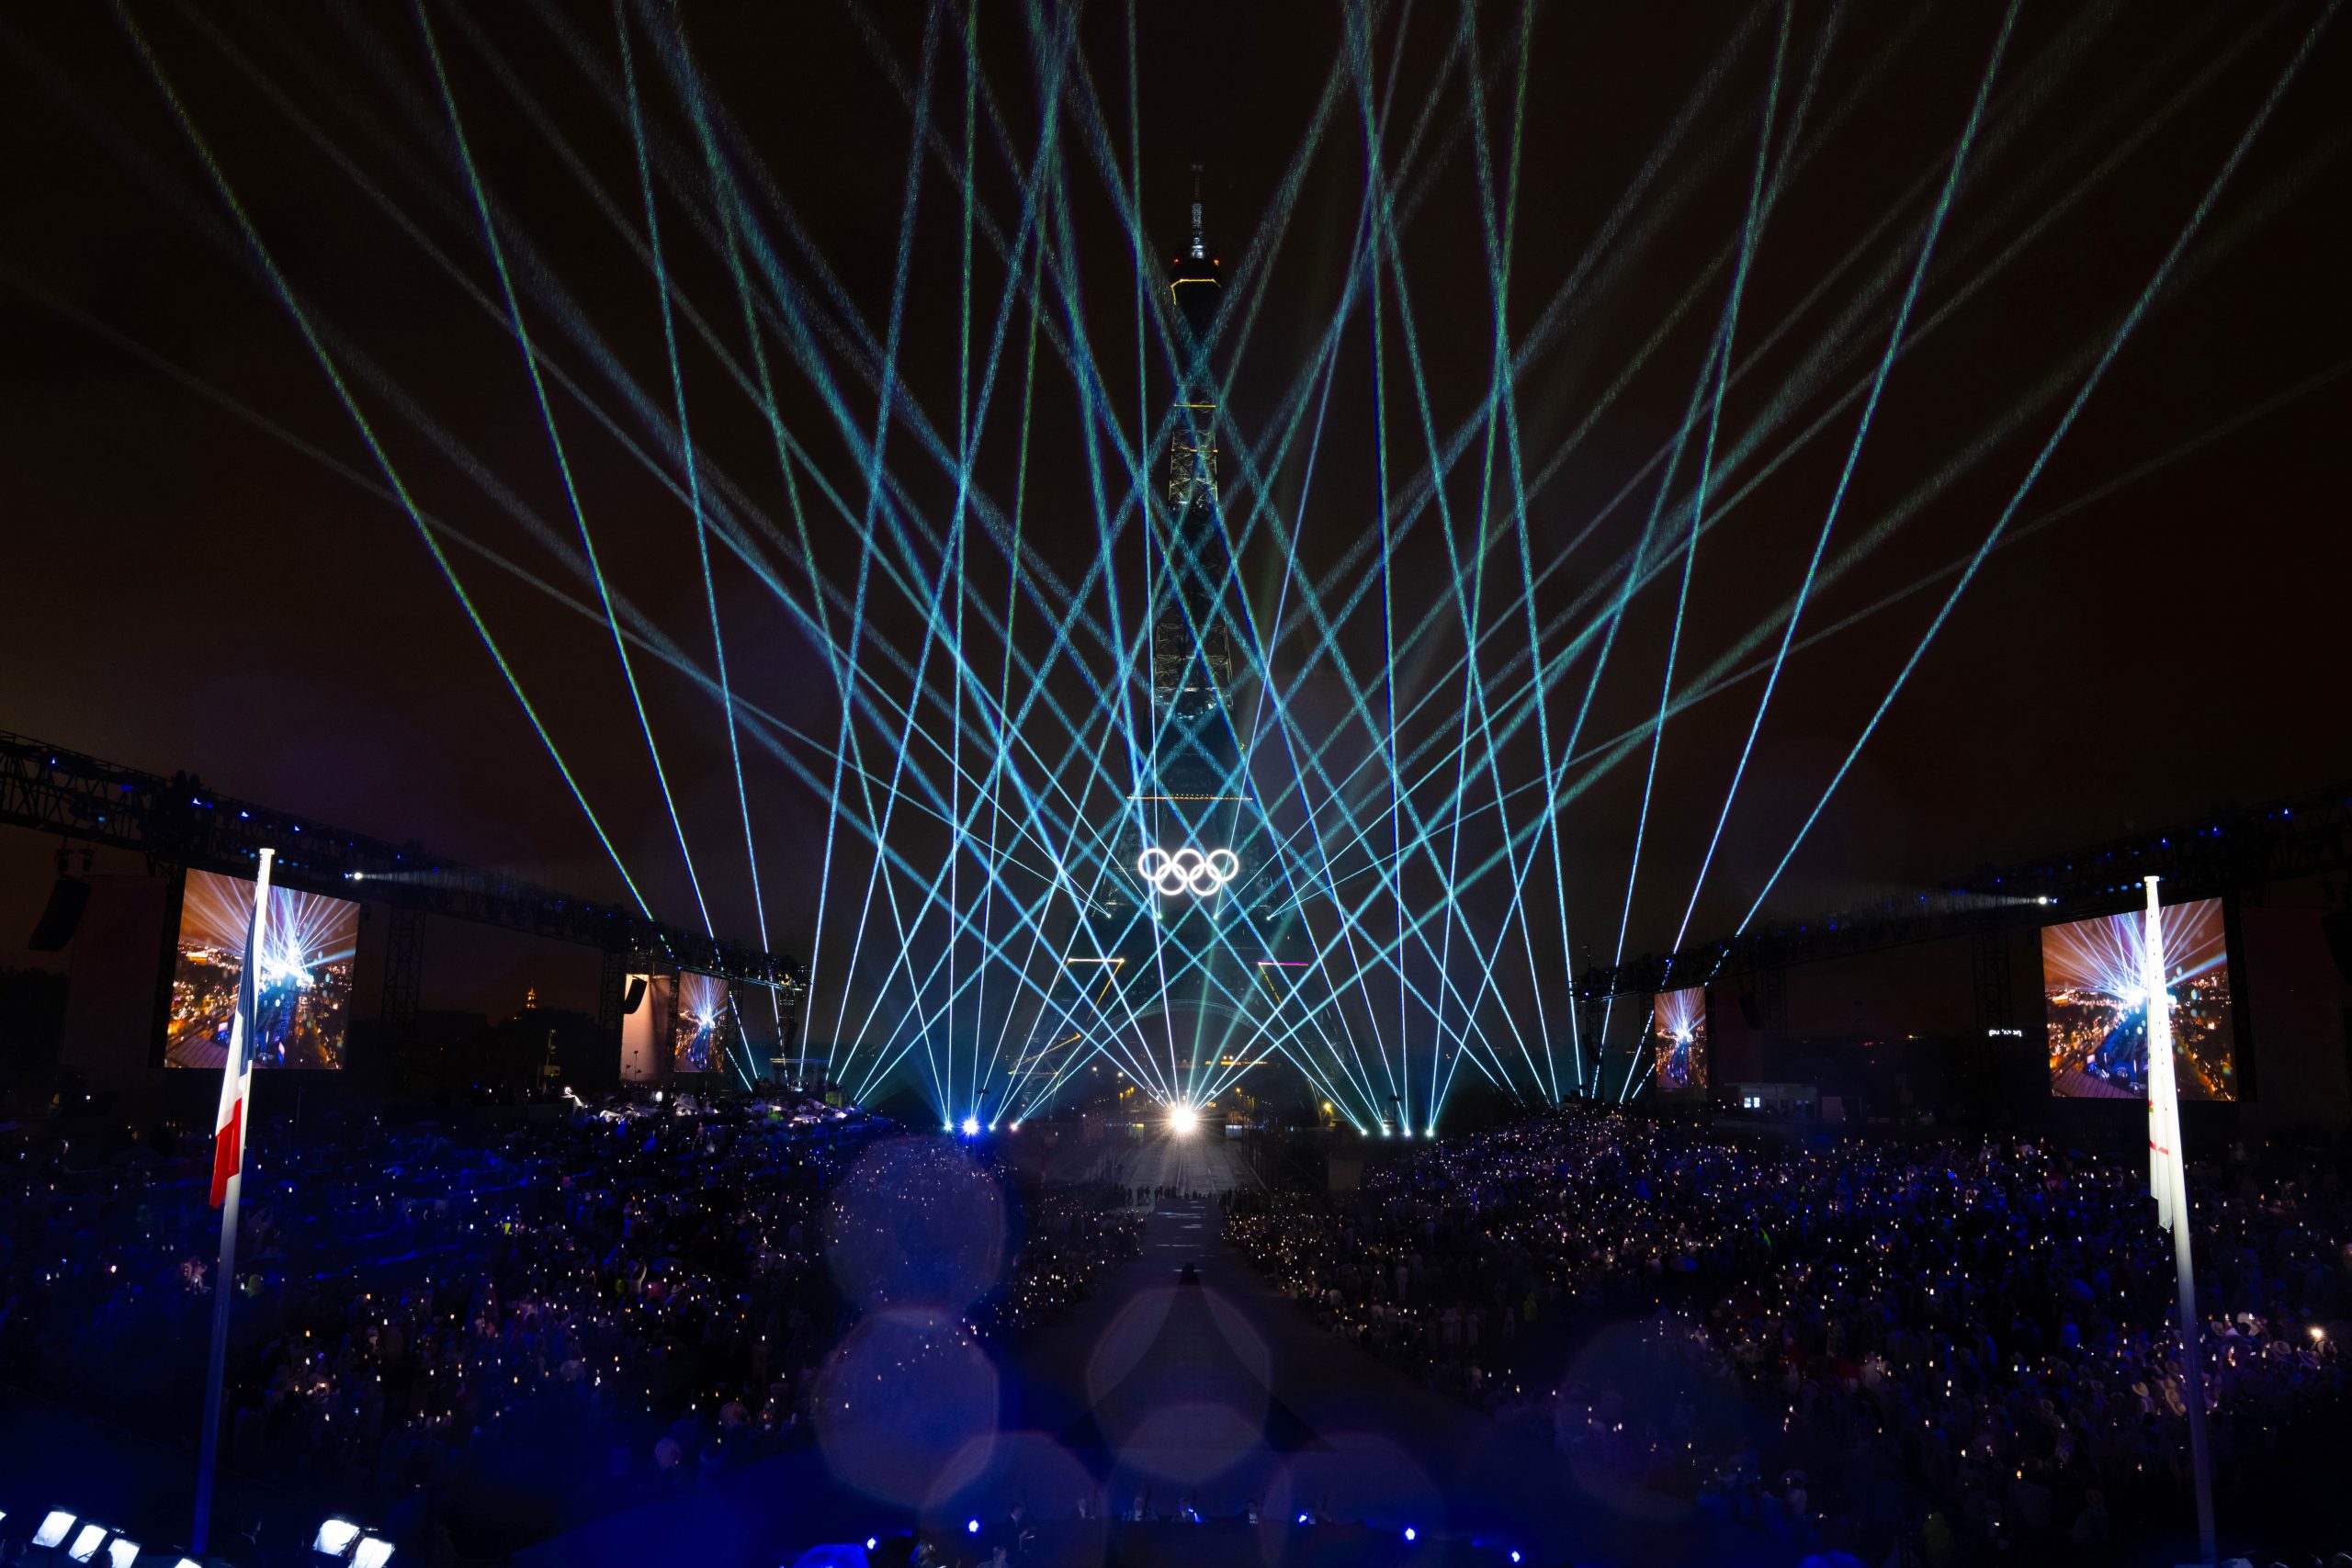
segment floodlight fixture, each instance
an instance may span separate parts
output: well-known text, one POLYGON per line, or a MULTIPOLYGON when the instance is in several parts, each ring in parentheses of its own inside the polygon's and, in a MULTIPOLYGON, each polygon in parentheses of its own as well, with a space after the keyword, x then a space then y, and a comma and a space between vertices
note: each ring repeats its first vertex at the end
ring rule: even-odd
POLYGON ((108 1568, 131 1568, 140 1556, 141 1549, 137 1543, 121 1535, 118 1535, 107 1543, 106 1550, 108 1568))
POLYGON ((360 1541, 355 1551, 352 1561, 355 1568, 384 1568, 393 1555, 394 1548, 390 1542, 373 1536, 365 1536, 360 1541))
POLYGON ((67 1550, 67 1556, 75 1562, 91 1562, 109 1532, 107 1527, 94 1523, 85 1523, 67 1550))
POLYGON ((1180 1102, 1170 1107, 1167 1122, 1170 1131, 1180 1135, 1189 1134, 1198 1129, 1200 1120, 1198 1109, 1191 1104, 1180 1102))
POLYGON ((62 1543, 75 1522, 76 1516, 65 1510, 53 1510, 46 1516, 29 1542, 33 1546, 47 1549, 54 1549, 62 1543))
POLYGON ((311 1550, 339 1560, 348 1554, 362 1534, 360 1527, 352 1521, 337 1517, 330 1517, 322 1522, 315 1535, 311 1550))

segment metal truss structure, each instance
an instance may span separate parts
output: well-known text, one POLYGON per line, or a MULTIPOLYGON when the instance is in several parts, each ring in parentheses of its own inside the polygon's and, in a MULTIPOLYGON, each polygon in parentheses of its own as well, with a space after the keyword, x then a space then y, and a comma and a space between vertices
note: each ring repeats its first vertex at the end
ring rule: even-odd
MULTIPOLYGON (((2252 807, 2221 807, 2188 823, 2002 867, 1984 867, 1932 890, 1878 904, 1751 930, 1736 938, 1588 969, 1574 983, 1578 999, 1656 993, 1746 974, 1772 974, 1792 965, 1915 943, 1989 933, 2119 911, 2132 906, 2148 874, 2164 877, 2167 897, 2211 897, 2278 881, 2352 869, 2352 782, 2252 807)), ((1984 977, 1985 986, 2007 984, 2006 962, 1998 980, 1984 977)))
POLYGON ((381 902, 395 911, 395 950, 405 946, 412 968, 422 940, 409 915, 442 915, 621 953, 655 957, 667 965, 780 991, 794 1012, 805 977, 801 964, 790 956, 710 937, 615 907, 439 858, 416 843, 396 844, 213 792, 190 774, 159 776, 14 734, 0 731, 0 823, 141 852, 153 863, 249 876, 264 846, 276 850, 275 880, 307 891, 381 902))

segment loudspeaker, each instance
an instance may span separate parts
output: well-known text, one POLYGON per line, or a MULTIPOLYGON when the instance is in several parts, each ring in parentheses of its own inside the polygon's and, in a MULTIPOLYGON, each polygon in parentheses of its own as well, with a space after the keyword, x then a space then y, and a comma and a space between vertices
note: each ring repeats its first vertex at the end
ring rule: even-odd
POLYGON ((2346 982, 2352 982, 2352 908, 2332 913, 2321 919, 2321 926, 2340 975, 2346 982))
POLYGON ((33 952, 58 952, 66 947, 73 938, 91 896, 90 883, 61 873, 54 885, 46 906, 26 946, 33 952))
POLYGON ((1755 994, 1742 991, 1737 998, 1743 1021, 1750 1030, 1761 1032, 1765 1027, 1765 1019, 1760 1001, 1755 994))
POLYGON ((634 1014, 643 1004, 648 987, 648 976, 637 976, 629 978, 624 1000, 623 1010, 625 1014, 634 1014))

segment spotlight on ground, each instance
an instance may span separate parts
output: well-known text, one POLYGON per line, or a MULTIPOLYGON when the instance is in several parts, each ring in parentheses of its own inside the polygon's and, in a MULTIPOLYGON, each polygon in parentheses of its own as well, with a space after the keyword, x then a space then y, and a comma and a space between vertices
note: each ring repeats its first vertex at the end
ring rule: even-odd
POLYGON ((977 1136, 980 1131, 980 1124, 976 1117, 967 1116, 961 1124, 961 1129, 965 1136, 977 1136))
POLYGON ((1197 1108, 1188 1104, 1178 1103, 1170 1108, 1168 1119, 1168 1126, 1172 1133, 1182 1135, 1189 1134, 1196 1131, 1200 1123, 1200 1116, 1197 1108))

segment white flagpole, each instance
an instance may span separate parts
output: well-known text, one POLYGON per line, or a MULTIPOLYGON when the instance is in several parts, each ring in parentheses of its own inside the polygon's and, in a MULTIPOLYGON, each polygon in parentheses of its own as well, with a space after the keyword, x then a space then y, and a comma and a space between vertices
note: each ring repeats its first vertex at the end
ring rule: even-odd
MULTIPOLYGON (((213 1283, 213 1307, 204 1421, 201 1436, 191 1551, 200 1556, 207 1549, 218 1457, 231 1306, 235 1285, 235 1260, 244 1135, 249 1116, 241 1112, 237 1119, 234 1157, 225 1184, 219 1262, 213 1283)), ((236 1081, 250 1075, 254 1029, 257 1014, 261 981, 258 970, 264 947, 274 850, 261 849, 254 911, 224 1071, 223 1104, 234 1094, 242 1100, 249 1100, 249 1086, 236 1081)))
POLYGON ((2201 1563, 2218 1561, 2201 1362, 2200 1331, 2191 1256, 2189 1209, 2161 926, 2157 876, 2147 875, 2141 985, 2145 997, 2152 1189, 2157 1201, 2159 1223, 2171 1231, 2176 1263, 2184 1397, 2188 1410, 2201 1563))

